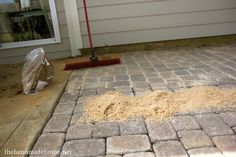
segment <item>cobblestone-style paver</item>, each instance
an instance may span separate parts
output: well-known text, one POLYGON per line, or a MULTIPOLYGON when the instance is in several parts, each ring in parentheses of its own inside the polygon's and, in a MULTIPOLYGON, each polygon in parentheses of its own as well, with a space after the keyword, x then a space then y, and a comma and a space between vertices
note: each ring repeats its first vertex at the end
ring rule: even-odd
MULTIPOLYGON (((59 100, 54 112, 36 143, 33 147, 33 150, 43 149, 48 150, 55 150, 61 152, 60 157, 149 157, 232 157, 236 157, 236 107, 231 107, 226 110, 211 108, 210 107, 194 111, 190 113, 176 113, 174 117, 164 121, 148 121, 141 118, 135 118, 122 122, 113 122, 109 121, 89 124, 80 123, 84 112, 83 108, 87 100, 110 91, 119 91, 129 96, 138 96, 148 92, 152 92, 156 90, 161 90, 173 92, 179 89, 202 85, 212 85, 221 88, 236 88, 236 46, 231 46, 174 50, 162 50, 146 52, 127 52, 121 54, 122 64, 116 65, 76 70, 73 71, 66 87, 59 100)), ((40 155, 43 156, 51 156, 49 155, 40 155)))
POLYGON ((224 157, 223 155, 217 148, 213 147, 206 147, 204 148, 198 148, 189 150, 188 153, 190 157, 224 157))
POLYGON ((208 135, 213 136, 222 135, 233 134, 233 132, 231 128, 227 125, 226 126, 225 122, 216 115, 214 114, 204 114, 200 115, 197 115, 196 118, 202 127, 203 129, 208 135))
POLYGON ((69 127, 66 135, 66 140, 70 140, 83 139, 88 139, 92 138, 92 134, 94 127, 92 124, 86 124, 80 123, 82 124, 73 125, 69 127))
POLYGON ((181 141, 186 149, 191 149, 195 148, 208 147, 213 146, 213 144, 209 137, 201 130, 190 130, 188 131, 182 131, 178 132, 178 136, 180 137, 180 141, 181 141))
POLYGON ((130 84, 130 82, 128 81, 118 81, 114 82, 110 82, 106 85, 111 88, 122 86, 129 86, 130 84))
POLYGON ((85 140, 78 140, 68 141, 65 143, 63 147, 62 152, 70 152, 70 154, 61 154, 61 157, 73 157, 80 156, 78 157, 94 156, 105 155, 105 140, 103 139, 87 139, 85 140))
POLYGON ((217 148, 222 152, 223 152, 224 156, 227 157, 232 157, 236 156, 236 135, 224 135, 226 136, 221 136, 213 137, 213 139, 212 139, 217 148))
POLYGON ((80 114, 74 114, 71 119, 70 125, 73 125, 80 124, 80 118, 82 117, 82 113, 80 114))
POLYGON ((155 157, 155 154, 151 152, 138 152, 140 153, 134 153, 126 154, 122 157, 155 157))
POLYGON ((128 135, 124 136, 116 136, 107 138, 107 154, 123 154, 136 152, 140 151, 150 151, 151 149, 151 145, 149 139, 147 135, 128 135))
POLYGON ((176 133, 174 129, 171 125, 169 121, 162 122, 150 121, 146 121, 147 129, 148 127, 148 132, 151 142, 153 143, 157 141, 172 140, 178 139, 177 138, 176 133))
POLYGON ((96 122, 95 127, 93 131, 93 137, 96 138, 103 138, 112 136, 116 136, 120 135, 119 128, 119 124, 115 122, 100 122, 102 123, 97 123, 96 122))
POLYGON ((44 153, 40 154, 33 154, 29 156, 31 157, 42 157, 46 156, 51 157, 57 157, 60 153, 60 151, 63 145, 65 137, 65 134, 61 133, 45 133, 40 136, 38 140, 34 146, 35 147, 31 150, 34 152, 44 151, 44 153), (50 155, 50 151, 59 152, 57 153, 53 154, 51 153, 50 155))
POLYGON ((153 148, 155 153, 157 157, 170 157, 168 156, 175 157, 188 157, 187 153, 180 142, 178 141, 167 141, 165 142, 158 142, 153 145, 153 148))
POLYGON ((141 118, 137 118, 135 119, 131 119, 120 123, 120 129, 121 135, 127 135, 142 134, 147 134, 147 131, 145 123, 143 119, 141 118))
POLYGON ((97 94, 97 93, 96 89, 91 88, 89 89, 83 88, 85 89, 82 89, 81 93, 80 91, 80 96, 92 96, 97 94))
POLYGON ((71 102, 67 101, 69 102, 59 102, 59 103, 56 108, 54 112, 54 115, 67 115, 65 114, 71 115, 73 113, 76 102, 72 101, 71 102))
POLYGON ((113 88, 98 88, 97 91, 97 95, 101 95, 106 93, 109 92, 116 90, 113 88))
POLYGON ((191 116, 179 116, 171 118, 171 120, 170 120, 176 131, 187 130, 201 129, 200 128, 200 127, 196 120, 191 116))
POLYGON ((44 132, 66 132, 67 129, 69 125, 70 119, 71 116, 69 115, 56 115, 58 116, 53 116, 49 121, 43 131, 44 132))
POLYGON ((221 113, 219 114, 222 119, 231 127, 236 127, 236 112, 227 112, 225 113, 221 113))
POLYGON ((80 91, 76 89, 72 90, 66 90, 62 95, 60 99, 60 101, 68 102, 72 101, 76 101, 79 95, 79 93, 80 91))

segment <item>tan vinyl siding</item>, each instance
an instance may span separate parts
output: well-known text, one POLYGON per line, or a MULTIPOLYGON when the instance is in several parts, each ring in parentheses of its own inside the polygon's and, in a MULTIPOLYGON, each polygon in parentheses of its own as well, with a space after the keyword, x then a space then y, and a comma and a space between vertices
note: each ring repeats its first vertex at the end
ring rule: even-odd
MULTIPOLYGON (((87 0, 89 11, 89 16, 91 24, 91 29, 94 40, 95 46, 116 45, 144 42, 159 41, 164 40, 179 39, 200 37, 231 34, 236 34, 236 1, 234 0, 178 0, 99 0, 87 0)), ((85 19, 83 11, 82 1, 77 0, 81 26, 82 36, 84 47, 88 47, 87 32, 85 23, 85 19)))
POLYGON ((64 0, 55 0, 57 10, 57 14, 60 32, 61 38, 61 43, 55 44, 42 45, 36 46, 32 46, 20 48, 0 49, 0 64, 14 63, 23 62, 25 57, 32 49, 40 47, 43 47, 47 55, 50 59, 59 58, 63 58, 71 56, 71 50, 70 45, 68 32, 67 25, 65 17, 64 2, 64 0))

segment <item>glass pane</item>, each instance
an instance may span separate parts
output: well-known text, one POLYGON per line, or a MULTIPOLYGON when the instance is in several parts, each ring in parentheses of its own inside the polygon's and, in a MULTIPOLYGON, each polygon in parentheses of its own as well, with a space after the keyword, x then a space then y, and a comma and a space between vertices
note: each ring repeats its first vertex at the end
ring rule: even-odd
POLYGON ((52 23, 50 8, 48 0, 0 0, 0 37, 1 43, 8 43, 12 42, 25 41, 41 39, 52 38, 54 37, 54 33, 52 23))

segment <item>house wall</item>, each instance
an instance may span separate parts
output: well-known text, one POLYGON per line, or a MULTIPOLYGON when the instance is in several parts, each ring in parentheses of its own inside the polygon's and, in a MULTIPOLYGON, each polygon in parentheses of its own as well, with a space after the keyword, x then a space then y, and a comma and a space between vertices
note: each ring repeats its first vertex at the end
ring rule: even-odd
POLYGON ((64 58, 70 56, 71 56, 71 50, 70 45, 68 32, 66 20, 65 16, 64 1, 65 0, 55 0, 57 10, 59 26, 60 30, 61 39, 61 43, 56 44, 52 44, 35 46, 26 47, 20 48, 0 49, 0 64, 12 63, 16 63, 23 62, 25 57, 32 49, 40 47, 43 47, 48 57, 48 58, 52 59, 53 58, 64 58))
MULTIPOLYGON (((221 35, 236 34, 236 0, 153 0, 87 0, 92 34, 94 41, 94 45, 97 47, 109 45, 118 45, 135 43, 179 39, 213 36, 221 35)), ((61 43, 26 47, 22 48, 0 49, 0 64, 23 62, 26 55, 28 53, 33 49, 39 47, 43 47, 49 58, 62 58, 71 56, 71 50, 67 24, 64 5, 64 0, 55 0, 57 9, 61 39, 61 43)), ((78 9, 81 32, 82 36, 83 45, 84 49, 89 47, 82 0, 77 0, 78 9)))
MULTIPOLYGON (((221 35, 236 34, 236 0, 158 0, 87 0, 92 34, 95 46, 116 45, 144 42, 148 42, 166 40, 179 39, 200 37, 221 35)), ((87 33, 82 0, 77 0, 83 42, 83 46, 86 48, 89 46, 87 38, 87 33)))

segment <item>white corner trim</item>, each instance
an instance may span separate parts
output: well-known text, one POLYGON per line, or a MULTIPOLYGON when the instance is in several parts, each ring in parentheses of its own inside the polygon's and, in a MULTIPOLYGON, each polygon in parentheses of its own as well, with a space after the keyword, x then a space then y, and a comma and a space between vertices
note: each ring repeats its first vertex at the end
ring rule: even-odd
POLYGON ((77 1, 75 0, 64 0, 64 4, 65 10, 66 18, 68 29, 69 37, 70 41, 71 49, 72 56, 76 56, 80 55, 80 53, 79 49, 83 48, 82 37, 80 26, 78 11, 77 5, 77 1))

